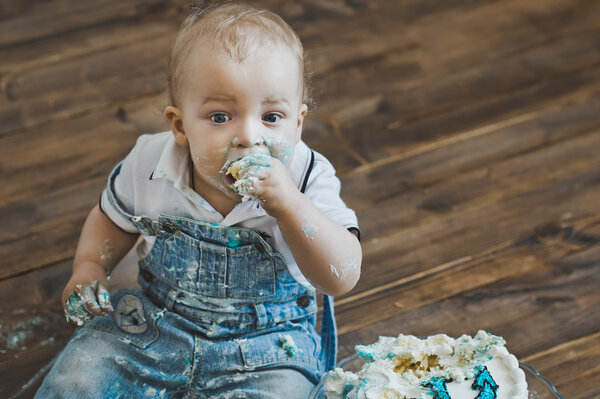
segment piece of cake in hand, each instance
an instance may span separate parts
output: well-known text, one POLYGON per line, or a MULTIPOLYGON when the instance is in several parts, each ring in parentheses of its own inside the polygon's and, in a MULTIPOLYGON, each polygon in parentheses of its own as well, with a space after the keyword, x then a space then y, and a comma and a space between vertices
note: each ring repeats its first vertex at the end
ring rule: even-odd
POLYGON ((239 158, 235 158, 226 162, 222 169, 226 177, 226 181, 233 189, 237 193, 242 196, 242 201, 255 200, 259 199, 254 194, 254 183, 262 177, 261 170, 266 168, 270 168, 270 161, 271 157, 269 155, 252 153, 239 158))
POLYGON ((378 341, 371 345, 356 347, 357 354, 366 362, 362 368, 355 373, 337 368, 329 373, 325 391, 328 399, 496 399, 527 399, 528 395, 525 373, 519 367, 519 363, 515 356, 507 352, 504 339, 481 330, 473 337, 466 335, 454 339, 444 334, 421 338, 409 335, 400 335, 396 337, 380 337, 378 341))

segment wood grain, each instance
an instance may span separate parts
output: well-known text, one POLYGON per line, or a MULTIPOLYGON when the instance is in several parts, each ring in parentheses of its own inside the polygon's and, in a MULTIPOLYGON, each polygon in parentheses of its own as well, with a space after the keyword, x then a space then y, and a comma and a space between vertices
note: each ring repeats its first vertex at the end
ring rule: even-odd
MULTIPOLYGON (((249 4, 274 10, 288 20, 302 39, 309 60, 314 101, 309 110, 302 139, 333 162, 343 183, 343 197, 359 216, 364 257, 361 280, 353 291, 336 299, 341 357, 352 354, 354 345, 373 342, 381 335, 446 333, 455 336, 483 329, 505 337, 510 351, 543 373, 566 398, 587 399, 600 397, 600 290, 600 60, 600 2, 563 0, 510 0, 478 1, 396 0, 377 2, 358 0, 295 1, 251 0, 249 4)), ((21 390, 20 398, 32 398, 40 379, 21 389, 64 346, 74 330, 64 321, 59 296, 70 274, 72 257, 84 218, 98 199, 111 169, 126 155, 140 134, 168 130, 164 115, 166 58, 172 38, 191 3, 187 1, 95 0, 4 0, 0 5, 0 304, 0 397, 8 397, 21 390)))

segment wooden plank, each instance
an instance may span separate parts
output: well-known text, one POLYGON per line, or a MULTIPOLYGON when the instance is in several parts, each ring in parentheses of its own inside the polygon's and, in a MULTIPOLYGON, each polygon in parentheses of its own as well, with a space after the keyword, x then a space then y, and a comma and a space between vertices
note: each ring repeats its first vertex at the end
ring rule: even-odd
MULTIPOLYGON (((594 185, 583 181, 595 182, 600 170, 597 166, 572 179, 553 182, 544 188, 524 187, 528 182, 535 184, 535 168, 530 179, 515 177, 513 181, 518 191, 503 193, 504 184, 499 184, 498 191, 491 190, 485 206, 477 201, 477 191, 472 192, 476 202, 469 205, 469 199, 461 197, 461 201, 467 201, 467 205, 454 204, 458 209, 441 211, 442 217, 430 212, 413 212, 410 203, 397 220, 394 212, 388 213, 389 209, 381 209, 388 219, 392 219, 391 224, 409 227, 397 228, 393 234, 385 236, 385 226, 380 229, 381 235, 363 243, 366 267, 370 267, 373 272, 364 274, 355 292, 359 292, 388 283, 394 276, 400 279, 423 269, 426 265, 446 263, 495 247, 518 237, 531 237, 535 226, 543 226, 550 222, 556 225, 570 225, 572 216, 587 212, 593 214, 598 212, 598 204, 592 199, 599 194, 594 185), (572 203, 571 192, 575 186, 580 196, 572 203), (460 243, 469 242, 468 250, 460 243), (485 219, 485 225, 480 224, 485 219)), ((455 180, 447 183, 455 186, 457 192, 469 192, 468 187, 462 186, 455 180)), ((385 225, 384 218, 379 216, 377 224, 385 225)), ((514 160, 514 167, 525 166, 514 160)), ((487 185, 483 180, 476 184, 487 185)), ((433 198, 440 198, 433 191, 433 198)), ((416 195, 422 202, 423 196, 416 195)), ((560 164, 568 168, 568 164, 560 164)))
POLYGON ((494 203, 448 214, 421 222, 417 226, 405 225, 399 220, 400 226, 397 232, 368 241, 363 244, 364 270, 373 267, 386 273, 364 273, 355 289, 356 293, 395 281, 437 264, 443 264, 475 254, 484 253, 491 248, 502 247, 507 243, 518 241, 533 236, 536 228, 548 225, 570 225, 573 215, 598 214, 600 205, 594 199, 598 197, 599 191, 595 184, 600 176, 600 167, 597 166, 579 175, 538 188, 534 191, 521 193, 512 198, 508 198, 494 203), (573 191, 577 191, 577 196, 573 196, 573 191))
MULTIPOLYGON (((102 112, 60 122, 31 130, 28 135, 8 136, 0 139, 0 155, 3 177, 3 184, 0 188, 0 206, 9 203, 45 193, 99 176, 106 176, 110 169, 129 152, 138 136, 143 132, 139 130, 135 120, 130 120, 122 107, 116 107, 102 112), (35 137, 35 146, 31 147, 31 137, 35 137), (23 185, 22 181, 27 181, 28 185, 23 185)), ((147 113, 156 108, 157 104, 140 103, 140 107, 149 106, 147 113)))
POLYGON ((50 194, 9 204, 0 208, 0 218, 5 222, 4 227, 0 231, 0 254, 3 266, 0 270, 0 281, 13 275, 40 268, 44 266, 69 259, 73 256, 82 226, 88 213, 97 202, 101 191, 106 184, 106 177, 101 177, 84 182, 50 194), (64 203, 68 197, 72 200, 68 204, 64 203))
MULTIPOLYGON (((353 29, 341 29, 335 24, 312 22, 300 28, 300 35, 306 40, 305 45, 317 78, 324 79, 337 78, 332 74, 327 77, 321 76, 333 71, 337 74, 354 65, 360 65, 353 72, 356 78, 372 70, 373 58, 382 58, 399 66, 409 62, 417 63, 422 83, 439 82, 451 76, 476 71, 483 65, 490 67, 498 63, 512 65, 515 59, 524 58, 520 74, 527 73, 526 67, 536 67, 529 70, 529 76, 541 75, 550 68, 562 68, 556 65, 545 65, 551 59, 543 55, 545 47, 550 54, 557 49, 578 46, 574 41, 600 26, 593 16, 600 8, 596 3, 588 3, 575 6, 570 2, 529 1, 526 5, 519 1, 485 2, 473 2, 455 10, 448 10, 446 2, 431 4, 426 18, 415 20, 410 17, 411 12, 424 2, 406 2, 370 4, 357 18, 352 19, 353 29), (360 64, 363 58, 369 59, 368 65, 360 64), (540 26, 552 24, 552 28, 540 29, 540 26)), ((375 79, 370 83, 404 86, 406 76, 398 71, 393 80, 375 79)), ((511 78, 495 82, 496 89, 501 89, 504 83, 510 83, 514 76, 506 74, 511 78)), ((343 79, 342 82, 355 84, 354 80, 343 79)), ((485 78, 485 69, 480 75, 485 78)), ((495 88, 481 87, 486 90, 495 88)))
MULTIPOLYGON (((360 45, 366 49, 370 48, 375 47, 373 43, 374 42, 367 41, 363 41, 365 42, 360 45)), ((396 68, 389 69, 390 73, 396 75, 390 75, 390 79, 397 75, 398 71, 397 70, 397 66, 394 67, 396 68)), ((9 121, 14 120, 14 118, 15 112, 12 112, 8 113, 8 111, 6 117, 9 121)), ((381 71, 378 71, 378 74, 380 77, 379 81, 386 81, 386 79, 381 78, 381 71)), ((368 79, 368 86, 372 86, 373 79, 368 79)), ((38 110, 36 114, 37 114, 37 118, 43 119, 41 114, 40 116, 39 114, 40 110, 38 110)), ((378 40, 381 42, 379 39, 379 36, 378 36, 368 40, 378 40)), ((33 111, 31 112, 27 112, 25 113, 30 115, 34 113, 33 111)), ((344 80, 340 80, 340 81, 345 83, 347 79, 342 79, 344 80)), ((64 107, 68 107, 70 105, 66 104, 63 104, 64 107)), ((395 43, 395 41, 390 39, 390 43, 395 43)), ((356 52, 350 52, 346 51, 346 53, 355 53, 359 54, 356 52)), ((53 100, 56 102, 63 102, 65 101, 53 100)), ((393 33, 395 32, 391 31, 389 32, 385 32, 388 33, 395 34, 393 33)), ((80 103, 79 106, 83 108, 83 104, 80 103)), ((344 46, 341 50, 347 50, 344 46)), ((343 51, 338 51, 343 54, 345 52, 343 51)), ((5 124, 5 125, 7 129, 9 125, 5 124)), ((382 45, 378 46, 383 49, 385 48, 380 46, 382 45)), ((336 71, 336 75, 337 75, 339 71, 336 71)), ((348 86, 344 84, 344 88, 348 86)), ((57 115, 61 115, 59 111, 57 115)), ((41 105, 37 104, 41 107, 44 108, 41 105)), ((50 110, 47 112, 51 114, 50 110)), ((26 126, 33 126, 31 125, 27 125, 26 123, 26 126)), ((388 28, 392 30, 392 27, 388 28)), ((48 80, 46 79, 41 79, 44 80, 48 80)), ((331 86, 332 82, 330 82, 331 86)), ((13 128, 16 126, 12 126, 13 128)), ((381 10, 378 11, 381 12, 381 10)))
MULTIPOLYGON (((151 79, 161 73, 165 73, 164 62, 172 36, 164 37, 159 36, 143 42, 137 42, 121 47, 109 48, 104 51, 95 52, 83 57, 60 63, 45 65, 41 68, 19 70, 4 78, 5 91, 6 95, 11 102, 25 106, 36 101, 41 101, 40 97, 51 95, 59 98, 67 93, 72 95, 76 93, 85 98, 86 90, 90 90, 89 86, 106 84, 110 84, 116 81, 124 86, 135 85, 135 81, 130 80, 141 78, 148 80, 147 85, 153 86, 151 79), (127 85, 123 85, 123 81, 127 81, 127 85)), ((110 93, 111 87, 98 86, 95 93, 110 93)))
POLYGON ((175 21, 167 20, 160 21, 144 20, 133 23, 129 21, 118 21, 113 24, 90 27, 84 30, 78 30, 71 33, 66 37, 52 37, 40 42, 31 43, 26 46, 18 46, 0 50, 2 57, 0 61, 0 72, 4 81, 8 80, 10 74, 26 71, 43 69, 55 64, 64 63, 96 53, 104 52, 112 48, 124 47, 143 40, 155 40, 160 36, 172 36, 177 28, 175 21))
MULTIPOLYGON (((366 167, 359 168, 350 175, 343 179, 344 189, 353 196, 349 201, 354 208, 362 212, 372 209, 373 205, 379 205, 401 194, 405 201, 407 195, 427 189, 426 194, 431 195, 436 184, 464 174, 475 173, 488 175, 497 182, 508 174, 514 174, 510 162, 515 159, 520 167, 526 167, 529 171, 527 175, 513 177, 522 180, 537 172, 530 169, 543 168, 557 169, 557 165, 548 156, 560 156, 564 158, 573 152, 565 148, 565 153, 560 155, 563 150, 562 143, 572 139, 580 142, 580 146, 587 147, 581 141, 597 140, 595 132, 600 125, 600 120, 597 112, 600 107, 600 97, 577 104, 567 105, 563 108, 546 110, 542 113, 533 113, 522 115, 497 124, 465 132, 460 135, 422 146, 366 167), (397 179, 395 187, 390 188, 390 179, 397 179), (546 158, 543 154, 541 151, 548 151, 546 158), (533 162, 532 166, 527 166, 527 162, 533 162)), ((417 206, 417 202, 411 202, 411 206, 417 206)), ((576 157, 572 162, 576 164, 578 161, 576 157)), ((449 202, 446 207, 453 206, 449 202)))
POLYGON ((0 22, 0 49, 6 47, 25 44, 53 36, 62 35, 76 30, 108 23, 117 20, 129 20, 140 17, 147 13, 161 11, 168 14, 169 9, 173 7, 173 3, 154 0, 97 0, 93 2, 82 2, 74 0, 53 0, 41 2, 32 2, 26 13, 16 14, 11 18, 0 22))
POLYGON ((402 121, 397 112, 402 106, 389 106, 389 100, 393 95, 381 94, 356 100, 353 108, 342 102, 322 106, 317 112, 317 122, 308 123, 304 136, 309 143, 321 151, 332 160, 341 175, 371 167, 379 166, 383 162, 389 162, 423 148, 431 147, 468 133, 488 129, 508 122, 513 123, 523 122, 520 118, 534 118, 539 114, 544 114, 551 110, 555 110, 563 105, 586 102, 597 94, 600 70, 596 69, 591 72, 573 75, 558 79, 554 79, 515 93, 511 92, 482 101, 474 105, 458 110, 451 110, 406 122, 402 121), (351 158, 336 151, 340 145, 352 148, 359 153, 351 158), (364 160, 372 161, 368 165, 364 165, 364 160))
POLYGON ((107 176, 109 171, 130 151, 139 135, 150 132, 160 132, 168 129, 168 124, 162 113, 161 97, 152 97, 114 107, 101 112, 50 124, 29 131, 30 136, 22 135, 0 138, 0 153, 3 158, 0 162, 3 184, 0 188, 1 197, 0 206, 28 197, 50 192, 100 176, 107 176), (31 137, 35 137, 35 149, 31 145, 31 137), (22 181, 28 181, 29 185, 23 185, 22 181), (41 171, 48 172, 46 177, 41 171), (107 158, 100 161, 103 156, 107 158))
MULTIPOLYGON (((363 158, 370 160, 377 160, 403 149, 412 144, 444 137, 457 131, 483 125, 485 121, 497 121, 500 117, 537 109, 558 97, 566 96, 574 91, 585 90, 588 84, 598 81, 598 68, 600 58, 576 57, 572 71, 565 66, 554 71, 548 70, 532 76, 530 71, 522 67, 526 60, 519 58, 508 59, 498 63, 481 65, 476 69, 451 78, 440 79, 434 83, 419 86, 406 90, 384 90, 385 96, 380 107, 381 112, 368 119, 358 119, 339 126, 344 131, 350 146, 357 149, 363 158), (502 85, 495 83, 503 75, 511 75, 511 80, 502 85), (369 131, 369 135, 351 133, 369 131), (444 98, 452 100, 441 101, 444 98)), ((584 52, 600 46, 600 41, 584 43, 577 41, 580 51, 584 52)), ((595 93, 588 88, 587 93, 595 93)))
MULTIPOLYGON (((399 259, 414 266, 405 271, 410 274, 426 254, 419 250, 427 242, 449 242, 435 251, 441 258, 434 258, 431 247, 427 254, 428 260, 439 264, 465 256, 456 240, 470 241, 473 251, 481 251, 510 239, 530 234, 530 227, 559 219, 561 215, 574 209, 597 211, 597 205, 592 201, 579 208, 564 201, 563 196, 569 196, 570 187, 578 178, 570 182, 569 175, 589 174, 586 178, 592 183, 598 170, 598 158, 591 149, 598 145, 600 137, 596 132, 555 144, 496 163, 491 163, 459 173, 462 168, 445 165, 444 161, 464 158, 450 155, 440 156, 433 154, 416 157, 381 167, 380 172, 369 173, 357 180, 345 179, 343 184, 359 198, 365 198, 364 203, 358 205, 348 201, 357 209, 363 235, 364 261, 377 263, 386 259, 390 262, 399 259), (400 187, 402 193, 388 192, 389 197, 369 202, 374 193, 382 193, 389 186, 386 176, 407 176, 400 187), (494 225, 503 226, 495 229, 493 243, 480 241, 487 238, 479 233, 494 225), (428 173, 424 160, 442 175, 421 179, 418 173, 428 173), (487 225, 481 225, 481 220, 485 220, 487 225), (398 168, 403 162, 407 167, 398 168)), ((368 282, 372 277, 368 275, 362 278, 358 288, 386 283, 389 275, 380 280, 368 282)), ((475 153, 472 149, 481 148, 485 159, 486 146, 480 147, 465 143, 464 151, 475 153)), ((521 139, 527 143, 527 136, 522 134, 521 139)), ((509 137, 504 137, 504 142, 510 142, 509 137)))
MULTIPOLYGON (((364 47, 367 49, 371 47, 372 43, 368 42, 364 42, 364 47)), ((9 116, 8 114, 7 117, 8 118, 12 117, 14 120, 14 114, 12 111, 9 116)), ((389 69, 391 74, 393 70, 397 75, 397 68, 395 69, 389 69)), ((373 86, 372 85, 373 79, 368 79, 369 85, 373 86)), ((381 75, 381 70, 377 71, 378 74, 381 75)), ((353 129, 357 131, 362 131, 362 129, 353 129)), ((11 124, 6 124, 3 126, 8 126, 11 124)), ((346 80, 345 79, 341 80, 341 81, 345 82, 346 80)), ((378 79, 384 81, 386 80, 384 79, 378 79)), ((39 116, 39 112, 35 114, 39 116)), ((343 50, 339 52, 343 53, 343 50)), ((345 87, 348 85, 344 85, 345 87)), ((387 123, 388 125, 391 123, 387 123)), ((335 71, 338 72, 340 71, 335 71)))
MULTIPOLYGON (((435 168, 443 174, 430 181, 433 176, 424 171, 425 183, 419 176, 401 183, 402 192, 397 188, 378 199, 370 199, 365 192, 364 202, 372 201, 372 204, 362 204, 357 209, 362 220, 361 227, 367 237, 376 238, 399 232, 399 226, 407 226, 411 228, 426 224, 432 220, 444 220, 447 215, 458 214, 486 206, 492 206, 497 202, 538 190, 545 185, 597 166, 598 158, 589 150, 600 141, 600 133, 589 133, 578 137, 574 134, 571 140, 559 141, 543 149, 495 163, 491 162, 478 166, 473 165, 473 169, 460 172, 456 170, 452 171, 452 164, 445 170, 435 168)), ((384 176, 383 172, 381 176, 374 177, 368 181, 382 181, 384 176)), ((387 175, 394 175, 393 166, 387 168, 387 175)), ((466 143, 466 147, 477 148, 470 143, 466 143)), ((414 164, 411 160, 406 163, 414 164)), ((353 196, 349 202, 354 200, 353 196)))
MULTIPOLYGON (((337 300, 339 316, 347 308, 347 314, 355 318, 346 322, 339 318, 341 325, 346 325, 346 329, 354 331, 359 329, 355 319, 364 316, 384 319, 395 314, 413 314, 423 306, 411 299, 410 292, 415 295, 426 296, 421 290, 430 290, 430 295, 451 298, 446 293, 453 293, 458 282, 451 282, 449 290, 431 289, 441 285, 439 279, 455 277, 459 272, 468 277, 465 271, 472 267, 485 269, 485 264, 494 265, 506 264, 509 270, 505 272, 501 270, 490 270, 490 274, 512 273, 515 261, 528 267, 521 273, 513 271, 524 276, 515 279, 511 284, 522 287, 523 291, 512 289, 503 293, 511 298, 516 293, 530 300, 529 294, 535 292, 535 287, 542 286, 550 292, 554 287, 561 290, 565 287, 553 280, 558 277, 579 278, 577 273, 596 274, 593 280, 598 278, 600 247, 600 219, 597 214, 585 214, 573 219, 569 226, 544 226, 537 230, 534 237, 499 248, 491 248, 489 251, 452 264, 441 265, 433 270, 427 275, 415 275, 398 284, 367 295, 358 295, 337 300), (372 301, 385 302, 382 298, 398 296, 397 300, 387 301, 375 316, 373 311, 362 313, 358 311, 357 304, 365 304, 372 301), (531 293, 525 288, 532 285, 531 293), (400 301, 401 306, 395 306, 396 301, 400 301), (538 266, 532 268, 532 262, 538 266), (547 267, 553 267, 548 272, 547 267)), ((464 295, 456 306, 464 306, 472 301, 474 306, 482 297, 474 294, 464 295)), ((564 298, 589 294, 584 290, 569 288, 573 290, 564 298)), ((448 301, 438 301, 434 298, 427 298, 427 303, 441 305, 448 301)), ((470 286, 477 285, 477 281, 467 282, 464 291, 468 291, 470 286)), ((372 273, 385 272, 386 269, 373 268, 372 273)), ((501 287, 493 290, 495 295, 502 294, 501 287)), ((469 319, 466 313, 460 316, 460 320, 469 319)), ((401 325, 390 320, 389 326, 401 325)), ((412 324, 417 325, 422 321, 416 319, 412 324)), ((536 351, 530 349, 522 354, 532 353, 536 351)), ((504 314, 502 320, 509 324, 511 319, 504 320, 504 314)), ((518 322, 525 323, 527 316, 518 322)), ((581 301, 581 306, 587 306, 585 301, 581 301)), ((531 343, 534 338, 530 337, 527 342, 531 343)), ((558 302, 560 302, 561 296, 557 294, 558 302)), ((437 306, 424 306, 432 309, 437 306)), ((522 298, 515 302, 521 303, 522 298)), ((484 275, 483 279, 490 279, 484 275)))
POLYGON ((91 110, 162 92, 166 86, 166 65, 165 60, 171 37, 161 37, 154 40, 134 44, 93 54, 70 62, 50 65, 39 70, 27 70, 7 76, 4 83, 5 94, 8 99, 5 103, 3 114, 11 117, 12 123, 1 132, 5 132, 18 128, 37 126, 45 126, 48 119, 65 119, 91 110), (12 115, 18 115, 17 126, 12 115))
MULTIPOLYGON (((10 72, 4 71, 2 78, 6 101, 0 99, 2 127, 0 133, 38 125, 50 118, 63 118, 114 102, 159 92, 165 85, 163 77, 167 49, 181 16, 180 7, 172 4, 162 7, 155 7, 151 4, 133 7, 131 1, 105 4, 106 16, 97 18, 109 18, 111 23, 101 22, 105 31, 123 23, 123 19, 110 20, 118 14, 124 19, 123 8, 130 9, 136 19, 129 22, 139 24, 139 18, 153 27, 146 14, 151 13, 153 18, 158 15, 171 26, 170 34, 158 34, 163 30, 157 27, 157 34, 146 36, 143 40, 138 40, 135 30, 130 38, 117 38, 105 32, 99 37, 93 37, 93 32, 84 31, 82 43, 77 43, 72 47, 63 48, 66 54, 52 53, 51 62, 47 64, 48 58, 10 62, 0 70, 13 66, 10 72), (87 40, 96 44, 95 51, 89 55, 94 48, 87 47, 87 40), (122 50, 118 48, 133 41, 139 42, 122 50), (150 76, 143 75, 144 71, 156 72, 150 76), (121 85, 126 79, 129 84, 121 85)), ((81 14, 92 13, 96 5, 72 9, 55 0, 52 4, 53 9, 60 5, 54 14, 64 12, 81 14)), ((68 21, 59 29, 66 29, 69 39, 78 38, 79 30, 71 29, 68 21)), ((34 47, 15 51, 17 57, 23 58, 32 53, 37 54, 34 47)), ((90 22, 86 28, 99 29, 100 22, 90 22)), ((290 6, 279 6, 289 14, 290 6)))
MULTIPOLYGON (((396 108, 385 106, 388 97, 382 94, 355 99, 346 103, 340 101, 319 107, 305 125, 304 139, 312 146, 327 156, 336 167, 338 174, 342 176, 366 171, 403 158, 453 143, 456 151, 462 146, 468 145, 467 139, 531 120, 532 127, 536 118, 557 110, 563 106, 569 108, 574 104, 586 103, 599 91, 600 71, 568 77, 565 81, 552 83, 529 90, 509 94, 498 99, 455 112, 446 112, 406 124, 397 119, 396 108), (351 151, 341 152, 340 147, 351 151), (372 135, 382 135, 371 140, 372 135), (548 100, 536 100, 539 96, 548 100), (544 93, 552 93, 548 97, 544 93)), ((495 147, 480 147, 477 152, 468 154, 466 150, 459 153, 466 161, 474 159, 496 151, 495 147)), ((511 151, 511 145, 517 150, 522 148, 518 140, 504 144, 500 141, 493 144, 511 151)), ((556 129, 546 129, 545 135, 559 137, 568 131, 556 129)), ((592 118, 597 111, 589 103, 590 110, 582 112, 592 118)), ((342 186, 349 196, 353 189, 342 186)), ((477 140, 469 140, 475 144, 483 144, 477 140)), ((455 157, 454 162, 460 162, 462 158, 455 157)), ((449 162, 441 158, 438 162, 449 162)), ((497 155, 503 154, 498 150, 497 155)))
MULTIPOLYGON (((363 329, 380 321, 409 312, 422 304, 442 303, 447 299, 465 292, 473 291, 497 281, 521 278, 531 284, 536 282, 526 279, 526 275, 544 270, 545 265, 543 260, 538 259, 537 246, 541 245, 534 240, 523 240, 501 249, 494 249, 487 253, 481 254, 449 266, 445 264, 422 273, 402 279, 396 285, 382 286, 380 290, 370 292, 366 295, 357 295, 338 300, 337 314, 340 325, 340 335, 363 329), (504 253, 510 255, 514 253, 513 248, 519 248, 521 256, 505 258, 504 253), (366 309, 378 309, 376 312, 366 309)), ((371 274, 392 274, 389 267, 371 266, 371 274)), ((525 331, 529 320, 520 320, 520 324, 525 331)), ((578 287, 577 295, 584 295, 585 291, 582 285, 581 291, 578 287)), ((589 279, 596 279, 590 271, 589 279)), ((552 281, 552 275, 548 275, 548 281, 552 281)), ((556 261, 558 257, 551 259, 556 261)), ((597 273, 597 269, 592 270, 597 273)))
POLYGON ((600 355, 600 331, 560 344, 545 351, 537 353, 523 359, 523 361, 535 367, 542 375, 550 380, 557 388, 558 392, 566 398, 589 399, 600 397, 600 388, 598 384, 600 377, 600 364, 597 360, 600 355))
POLYGON ((60 303, 60 295, 64 286, 70 275, 71 266, 69 262, 64 262, 53 267, 22 275, 17 278, 0 281, 0 299, 4 305, 0 314, 0 323, 2 327, 0 337, 0 373, 5 377, 0 385, 0 397, 9 397, 16 392, 44 365, 61 349, 73 333, 74 328, 67 324, 62 313, 62 307, 60 303))
MULTIPOLYGON (((404 50, 393 51, 391 45, 380 44, 376 46, 363 39, 365 48, 373 48, 386 57, 355 68, 336 68, 336 53, 343 57, 360 57, 361 53, 350 50, 357 40, 328 44, 322 50, 318 47, 307 50, 319 53, 327 66, 319 68, 336 73, 315 76, 314 84, 327 90, 326 101, 320 101, 325 126, 336 122, 351 148, 360 149, 361 159, 377 159, 426 141, 432 141, 456 132, 495 121, 502 115, 521 114, 528 110, 534 110, 558 97, 564 97, 572 91, 589 89, 589 85, 598 81, 597 55, 586 54, 598 46, 596 33, 588 32, 589 42, 581 38, 582 29, 598 29, 597 22, 581 26, 570 18, 571 25, 543 35, 528 34, 533 27, 525 23, 526 30, 516 46, 513 33, 524 28, 520 26, 512 28, 509 42, 503 29, 498 29, 503 34, 479 35, 482 23, 472 26, 477 21, 473 15, 464 24, 446 25, 445 15, 422 24, 426 27, 400 38, 386 31, 384 37, 391 36, 390 42, 404 44, 404 50), (349 88, 367 97, 377 95, 383 96, 375 112, 368 118, 345 120, 345 116, 354 114, 343 111, 348 104, 330 99, 348 98, 349 88), (454 54, 454 37, 474 42, 461 44, 462 54, 454 54), (569 54, 570 63, 557 63, 553 61, 558 54, 569 54), (405 70, 401 68, 417 61, 418 65, 405 70), (482 52, 486 48, 501 48, 497 51, 482 52), (464 65, 455 65, 457 59, 463 59, 464 65), (486 42, 492 40, 507 40, 502 43, 486 42), (436 50, 442 46, 453 51, 436 50)), ((559 8, 549 19, 565 10, 559 8)), ((498 13, 497 8, 488 11, 498 13)))
POLYGON ((0 370, 3 376, 3 383, 0 389, 0 396, 12 399, 29 398, 33 398, 50 368, 53 360, 64 346, 68 339, 62 339, 58 340, 54 339, 44 346, 34 348, 24 351, 23 354, 5 362, 0 362, 0 370))

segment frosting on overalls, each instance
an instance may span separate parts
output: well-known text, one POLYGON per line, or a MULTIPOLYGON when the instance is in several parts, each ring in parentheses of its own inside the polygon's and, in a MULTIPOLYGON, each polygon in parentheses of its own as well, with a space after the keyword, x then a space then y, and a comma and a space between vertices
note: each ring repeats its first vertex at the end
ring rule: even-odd
POLYGON ((336 333, 332 299, 324 295, 321 337, 315 330, 317 308, 315 292, 299 284, 288 271, 284 259, 256 231, 241 227, 226 227, 179 216, 160 215, 156 221, 142 215, 129 215, 114 196, 114 181, 120 170, 120 165, 111 173, 107 193, 112 205, 135 225, 141 234, 154 237, 154 244, 148 255, 139 261, 141 290, 119 290, 110 294, 114 312, 104 317, 97 317, 82 326, 62 352, 38 392, 36 398, 126 397, 199 398, 219 397, 239 390, 253 393, 254 397, 269 395, 274 386, 280 392, 304 392, 318 382, 322 374, 334 367, 336 355, 336 333), (297 379, 297 371, 306 376, 304 382, 297 379))
MULTIPOLYGON (((303 321, 314 327, 316 320, 317 306, 315 292, 299 284, 288 271, 283 257, 276 251, 256 231, 242 227, 226 227, 179 216, 162 215, 155 221, 143 216, 133 216, 124 211, 114 196, 112 188, 121 166, 117 166, 109 179, 109 199, 115 207, 137 227, 141 234, 155 236, 155 242, 149 254, 139 262, 140 270, 138 281, 144 292, 155 304, 189 319, 210 339, 229 340, 242 337, 248 340, 260 336, 273 335, 273 345, 283 347, 291 363, 299 356, 316 357, 319 369, 311 371, 316 379, 320 373, 333 369, 335 364, 337 344, 332 298, 324 294, 323 307, 323 319, 320 340, 316 334, 310 338, 318 346, 301 347, 306 340, 293 333, 306 334, 306 330, 299 332, 289 328, 290 323, 303 321), (281 332, 290 333, 282 341, 281 332), (294 347, 290 350, 288 339, 293 343, 294 347)), ((271 348, 256 347, 250 350, 265 351, 271 348)), ((274 365, 277 359, 271 359, 274 365)))

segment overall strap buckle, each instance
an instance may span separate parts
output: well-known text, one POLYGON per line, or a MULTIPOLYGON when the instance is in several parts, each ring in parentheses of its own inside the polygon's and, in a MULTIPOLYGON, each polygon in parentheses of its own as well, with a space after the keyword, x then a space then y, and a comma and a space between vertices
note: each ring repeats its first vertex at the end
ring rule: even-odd
POLYGON ((158 222, 152 220, 148 217, 144 216, 129 216, 130 220, 136 227, 142 235, 151 236, 157 236, 159 229, 158 222))

